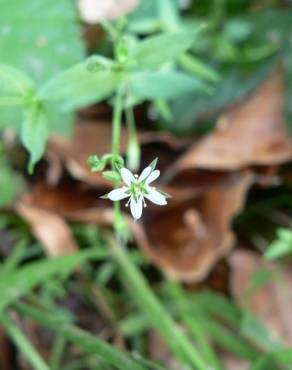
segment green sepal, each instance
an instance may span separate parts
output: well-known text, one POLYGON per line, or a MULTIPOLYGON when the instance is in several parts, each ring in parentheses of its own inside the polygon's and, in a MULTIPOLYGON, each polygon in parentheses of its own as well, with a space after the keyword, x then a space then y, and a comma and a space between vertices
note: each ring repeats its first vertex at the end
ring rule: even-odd
POLYGON ((119 172, 117 171, 104 171, 102 174, 104 178, 112 182, 116 183, 121 181, 121 177, 119 172))
POLYGON ((152 172, 155 170, 158 159, 159 158, 155 158, 149 165, 149 167, 151 167, 152 172))
POLYGON ((156 189, 157 191, 167 198, 171 198, 173 197, 169 194, 163 191, 156 189))
POLYGON ((95 155, 91 155, 90 157, 89 155, 87 162, 91 168, 92 173, 93 172, 97 172, 101 171, 105 168, 106 162, 105 160, 97 158, 99 157, 95 155))

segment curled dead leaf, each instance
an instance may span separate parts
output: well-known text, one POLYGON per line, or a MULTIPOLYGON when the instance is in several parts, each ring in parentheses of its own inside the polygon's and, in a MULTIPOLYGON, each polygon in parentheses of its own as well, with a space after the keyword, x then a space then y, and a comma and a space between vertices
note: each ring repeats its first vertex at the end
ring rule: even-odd
POLYGON ((54 257, 71 254, 77 251, 79 248, 73 237, 70 229, 62 217, 56 214, 40 208, 31 205, 24 201, 18 201, 15 205, 16 212, 30 224, 35 237, 41 242, 47 255, 51 257, 54 257))
POLYGON ((250 310, 261 320, 274 336, 280 339, 288 346, 292 346, 292 294, 291 290, 292 282, 292 277, 291 272, 279 267, 272 263, 265 262, 257 253, 245 250, 237 250, 230 256, 229 261, 231 268, 231 276, 230 280, 231 286, 231 293, 240 305, 250 310), (272 278, 263 285, 255 289, 252 289, 252 281, 255 274, 262 270, 269 270, 272 274, 272 278))
POLYGON ((190 150, 177 161, 171 170, 171 174, 188 169, 231 170, 236 170, 253 165, 277 165, 288 161, 292 159, 292 141, 287 129, 283 113, 284 95, 284 88, 283 73, 278 70, 272 75, 246 100, 234 105, 223 114, 219 119, 216 129, 190 148, 190 150))
POLYGON ((139 0, 78 0, 78 7, 82 18, 85 22, 90 23, 97 23, 102 21, 114 19, 135 9, 139 4, 139 0))

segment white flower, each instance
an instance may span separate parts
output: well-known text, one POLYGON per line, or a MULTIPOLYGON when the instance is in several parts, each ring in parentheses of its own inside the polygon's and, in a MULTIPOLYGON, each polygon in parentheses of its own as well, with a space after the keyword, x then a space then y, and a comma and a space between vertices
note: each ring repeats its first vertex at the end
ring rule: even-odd
POLYGON ((167 204, 166 199, 167 195, 155 189, 156 188, 149 185, 160 176, 160 170, 154 170, 153 166, 150 165, 143 170, 139 177, 126 168, 122 168, 120 171, 121 176, 124 183, 124 186, 111 191, 108 195, 108 198, 113 201, 118 201, 126 198, 130 198, 129 199, 126 205, 127 207, 130 203, 130 209, 133 217, 136 221, 142 216, 143 206, 146 207, 145 198, 149 200, 155 204, 163 206, 167 204))

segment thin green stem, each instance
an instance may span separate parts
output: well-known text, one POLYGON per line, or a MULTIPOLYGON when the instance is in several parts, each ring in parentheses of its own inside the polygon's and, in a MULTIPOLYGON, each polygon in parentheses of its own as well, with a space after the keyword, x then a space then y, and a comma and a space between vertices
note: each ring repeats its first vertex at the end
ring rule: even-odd
MULTIPOLYGON (((121 125, 123 106, 123 90, 119 89, 117 92, 115 99, 114 106, 113 121, 112 142, 112 153, 117 157, 120 153, 120 143, 121 129, 121 125)), ((113 170, 115 170, 114 166, 114 162, 115 160, 113 158, 113 170)))
MULTIPOLYGON (((116 159, 120 154, 121 129, 122 120, 123 104, 123 97, 124 93, 123 88, 119 88, 116 95, 114 105, 113 119, 112 138, 112 152, 113 156, 112 163, 112 168, 114 172, 116 169, 116 159)), ((120 206, 120 202, 116 201, 114 204, 115 222, 115 229, 118 239, 123 240, 127 240, 129 237, 129 231, 127 225, 121 212, 120 206)))
POLYGON ((125 111, 126 111, 127 127, 128 130, 130 135, 138 137, 137 136, 137 132, 135 119, 133 107, 127 107, 125 111))
POLYGON ((3 312, 1 312, 0 317, 0 321, 4 328, 15 344, 31 364, 35 370, 50 370, 49 368, 25 335, 23 333, 15 324, 10 318, 10 317, 3 312))
POLYGON ((136 125, 133 108, 132 107, 128 107, 126 110, 126 114, 127 128, 130 138, 131 137, 137 138, 137 132, 136 125))
POLYGON ((225 12, 226 0, 213 0, 212 4, 211 15, 212 26, 213 30, 216 30, 219 26, 224 17, 225 12))
POLYGON ((51 354, 50 362, 50 366, 53 370, 57 370, 61 368, 60 367, 66 344, 66 340, 62 334, 57 334, 54 341, 53 348, 51 354))
POLYGON ((128 107, 125 111, 126 111, 126 118, 127 128, 129 140, 127 151, 127 164, 130 169, 134 170, 138 169, 140 165, 140 161, 141 153, 138 137, 135 119, 134 112, 132 107, 128 107))

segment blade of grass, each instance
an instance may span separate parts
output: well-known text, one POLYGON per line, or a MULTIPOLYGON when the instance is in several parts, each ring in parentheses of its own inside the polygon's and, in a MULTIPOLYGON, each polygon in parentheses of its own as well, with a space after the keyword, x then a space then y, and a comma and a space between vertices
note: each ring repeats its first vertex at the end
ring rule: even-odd
POLYGON ((113 368, 102 360, 98 359, 96 355, 87 356, 88 356, 83 357, 80 359, 76 360, 68 365, 64 367, 62 367, 62 370, 78 370, 91 369, 95 369, 100 370, 98 369, 107 370, 113 370, 113 368))
POLYGON ((119 323, 120 330, 122 331, 123 335, 131 337, 132 336, 139 335, 149 329, 150 324, 148 318, 144 315, 140 313, 136 314, 132 314, 121 320, 119 323))
POLYGON ((223 370, 224 367, 219 358, 213 350, 212 345, 208 340, 206 336, 206 331, 198 319, 195 319, 194 316, 195 312, 190 312, 188 301, 188 297, 177 283, 173 282, 169 282, 167 288, 168 286, 168 291, 171 295, 173 300, 176 304, 177 309, 180 317, 183 322, 185 322, 187 328, 189 328, 193 335, 196 341, 200 347, 202 353, 208 363, 215 369, 223 370))
POLYGON ((291 370, 292 368, 291 363, 292 365, 292 349, 287 348, 289 349, 284 349, 267 353, 260 357, 258 360, 253 363, 249 370, 276 370, 281 369, 291 370))
POLYGON ((150 322, 161 334, 179 360, 194 369, 204 370, 208 369, 208 365, 204 360, 201 355, 184 333, 176 324, 162 305, 151 289, 141 273, 132 262, 123 246, 114 240, 108 239, 113 253, 113 257, 117 263, 127 283, 128 292, 141 310, 143 311, 148 318, 150 322))
POLYGON ((17 243, 14 247, 12 252, 6 260, 4 266, 5 271, 11 271, 16 268, 16 267, 20 262, 25 255, 26 254, 27 240, 25 239, 23 239, 17 243))
POLYGON ((262 357, 261 357, 256 361, 253 363, 249 369, 250 370, 279 370, 279 369, 273 360, 274 359, 270 356, 264 356, 262 357))
POLYGON ((217 293, 207 290, 203 292, 195 295, 191 294, 190 297, 191 299, 190 304, 192 304, 192 301, 199 304, 203 311, 213 316, 218 316, 231 325, 236 327, 240 325, 242 313, 240 308, 223 296, 217 293))
POLYGON ((209 317, 204 318, 206 319, 201 318, 201 322, 203 326, 210 334, 216 343, 222 348, 224 348, 241 357, 251 360, 257 359, 259 352, 251 346, 240 337, 214 320, 209 317))
POLYGON ((25 266, 13 271, 3 271, 0 281, 0 290, 1 294, 0 307, 0 311, 4 310, 8 306, 15 301, 21 296, 27 294, 31 291, 38 285, 43 284, 56 275, 65 277, 74 271, 77 267, 87 260, 96 256, 91 250, 86 252, 79 252, 69 256, 56 257, 51 259, 43 259, 39 261, 29 263, 25 266))
MULTIPOLYGON (((201 306, 202 310, 218 321, 218 318, 222 319, 235 331, 239 332, 240 336, 250 345, 251 344, 258 350, 258 354, 261 355, 266 352, 284 349, 283 345, 279 342, 259 320, 249 312, 241 308, 225 297, 215 292, 207 291, 195 296, 191 295, 197 303, 201 306)), ((192 304, 191 300, 189 304, 192 304)))
POLYGON ((2 312, 0 314, 0 321, 8 335, 10 336, 12 340, 21 352, 27 359, 31 364, 35 370, 50 370, 50 369, 27 338, 23 333, 10 318, 6 313, 2 312))
MULTIPOLYGON (((234 305, 230 305, 228 300, 215 293, 214 294, 214 301, 213 298, 213 292, 204 292, 197 294, 190 294, 186 297, 185 304, 188 305, 188 309, 191 314, 196 315, 199 319, 200 324, 211 337, 220 347, 228 350, 239 356, 252 360, 258 357, 261 353, 256 349, 244 338, 240 337, 237 333, 239 329, 241 321, 241 317, 240 310, 234 305), (224 319, 231 328, 227 327, 223 322, 218 321, 218 317, 224 319), (234 327, 234 331, 230 329, 234 327)), ((172 300, 174 307, 176 310, 178 298, 172 300)), ((169 283, 166 287, 166 293, 169 289, 169 283)))
POLYGON ((56 370, 60 369, 61 365, 62 357, 63 356, 66 344, 66 340, 62 334, 57 334, 54 341, 53 347, 52 349, 49 363, 52 370, 56 370))
MULTIPOLYGON (((69 341, 77 345, 88 353, 92 353, 96 355, 107 363, 121 370, 145 370, 148 368, 144 366, 144 360, 140 358, 134 358, 129 354, 101 340, 95 336, 66 322, 56 319, 53 313, 49 313, 42 309, 36 308, 24 303, 16 303, 14 306, 17 311, 21 314, 29 317, 43 325, 61 334, 69 341)), ((160 369, 157 365, 153 364, 151 370, 160 369)))

